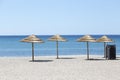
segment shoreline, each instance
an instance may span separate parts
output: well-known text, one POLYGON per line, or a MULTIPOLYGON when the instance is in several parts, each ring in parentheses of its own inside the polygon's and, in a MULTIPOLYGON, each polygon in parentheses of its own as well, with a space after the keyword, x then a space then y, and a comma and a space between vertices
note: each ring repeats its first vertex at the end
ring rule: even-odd
MULTIPOLYGON (((80 54, 82 55, 59 55, 59 57, 86 57, 87 55, 85 54, 86 55, 80 54)), ((4 57, 9 58, 11 57, 12 58, 18 58, 16 57, 20 58, 24 57, 28 58, 33 56, 31 56, 0 56, 0 58, 6 58, 4 57)), ((45 58, 50 57, 53 58, 51 57, 56 57, 56 55, 52 55, 48 56, 44 55, 46 56, 34 56, 35 57, 47 57, 45 58)), ((104 55, 89 55, 90 56, 102 57, 104 55)), ((118 56, 119 56, 119 55, 118 54, 118 56)))
MULTIPOLYGON (((43 59, 45 60, 45 59, 53 59, 53 60, 68 59, 69 60, 69 59, 80 59, 80 60, 87 60, 87 55, 61 55, 59 56, 59 59, 56 59, 57 56, 34 56, 34 60, 42 60, 43 59)), ((32 59, 32 56, 10 56, 8 57, 8 56, 4 56, 4 57, 2 57, 0 56, 0 59, 3 59, 4 60, 4 59, 23 59, 24 60, 24 59, 28 59, 28 61, 32 59)), ((89 60, 97 60, 98 59, 98 60, 106 60, 106 58, 103 57, 103 55, 89 55, 89 60, 88 60, 89 61, 89 60)), ((120 55, 118 55, 116 56, 116 59, 113 59, 113 60, 120 60, 120 55)), ((108 60, 108 59, 107 59, 108 60)), ((112 59, 111 60, 112 60, 112 59)))
MULTIPOLYGON (((59 57, 86 57, 88 55, 84 54, 85 55, 81 54, 79 55, 59 55, 59 57)), ((5 57, 9 57, 7 58, 11 57, 15 58, 13 57, 19 57, 17 58, 22 57, 33 57, 31 56, 0 56, 0 58, 5 57)), ((38 55, 40 56, 33 56, 36 57, 56 57, 56 55, 49 55, 45 56, 47 55, 42 56, 38 55)), ((99 55, 94 54, 93 56, 93 54, 88 56, 99 57, 103 57, 105 55, 103 55, 99 54, 101 55, 97 54, 99 55)), ((120 57, 120 54, 117 54, 116 57, 120 57)))

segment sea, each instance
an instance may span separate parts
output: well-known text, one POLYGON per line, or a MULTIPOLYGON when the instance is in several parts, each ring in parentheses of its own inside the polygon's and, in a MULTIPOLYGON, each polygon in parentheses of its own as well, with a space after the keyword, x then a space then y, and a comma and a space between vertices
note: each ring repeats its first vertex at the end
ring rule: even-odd
MULTIPOLYGON (((32 50, 32 45, 31 43, 21 42, 19 41, 22 39, 28 36, 29 35, 11 35, 7 36, 1 35, 0 38, 0 57, 27 57, 31 56, 32 50)), ((59 46, 58 47, 59 51, 59 55, 86 55, 87 51, 86 52, 87 45, 86 47, 86 42, 77 42, 76 40, 84 35, 60 35, 63 37, 67 39, 69 41, 65 42, 59 42, 59 46)), ((36 43, 34 44, 34 48, 35 56, 55 56, 56 54, 56 42, 50 41, 48 41, 48 37, 49 38, 53 35, 37 35, 37 37, 38 37, 44 41, 44 43, 36 43)), ((89 54, 92 55, 104 55, 104 43, 100 42, 101 43, 95 42, 89 42, 89 54)), ((120 55, 120 35, 106 35, 113 40, 114 40, 114 42, 108 43, 106 44, 109 45, 115 45, 116 47, 116 55, 120 55)), ((100 38, 100 37, 104 35, 90 35, 96 39, 100 38)))

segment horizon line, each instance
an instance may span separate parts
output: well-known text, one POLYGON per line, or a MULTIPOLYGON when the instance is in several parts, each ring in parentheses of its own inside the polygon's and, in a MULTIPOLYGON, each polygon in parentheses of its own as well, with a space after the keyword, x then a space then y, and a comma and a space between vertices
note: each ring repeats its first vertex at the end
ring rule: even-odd
MULTIPOLYGON (((120 34, 58 34, 61 35, 120 35, 120 34)), ((21 36, 32 35, 32 34, 0 34, 0 36, 21 36)), ((44 35, 42 36, 49 35, 57 35, 55 34, 33 34, 35 35, 44 35)))

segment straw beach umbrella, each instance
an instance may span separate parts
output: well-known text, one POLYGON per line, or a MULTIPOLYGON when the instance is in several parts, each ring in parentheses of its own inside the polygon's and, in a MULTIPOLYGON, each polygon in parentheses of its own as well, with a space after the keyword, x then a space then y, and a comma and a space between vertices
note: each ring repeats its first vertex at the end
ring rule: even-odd
POLYGON ((59 35, 55 35, 51 37, 47 40, 52 41, 56 41, 56 47, 57 51, 56 49, 57 53, 57 60, 59 58, 58 55, 59 55, 58 52, 58 42, 60 41, 64 42, 67 41, 67 40, 59 35))
POLYGON ((33 34, 21 40, 21 42, 25 42, 32 43, 32 61, 34 61, 34 43, 43 43, 43 40, 42 40, 38 38, 33 34))
POLYGON ((106 42, 112 42, 114 41, 106 36, 103 36, 95 41, 100 42, 104 42, 104 57, 106 57, 106 48, 105 50, 106 46, 106 42))
POLYGON ((87 59, 89 59, 89 42, 96 42, 96 40, 89 35, 86 35, 76 40, 79 42, 86 42, 87 44, 87 59))

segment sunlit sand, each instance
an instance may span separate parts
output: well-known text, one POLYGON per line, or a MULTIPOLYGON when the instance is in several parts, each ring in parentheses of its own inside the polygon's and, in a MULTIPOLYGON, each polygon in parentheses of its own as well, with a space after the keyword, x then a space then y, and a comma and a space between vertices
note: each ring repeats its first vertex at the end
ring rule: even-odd
POLYGON ((86 55, 81 55, 77 56, 60 56, 60 59, 56 59, 56 56, 48 57, 50 56, 44 57, 46 56, 35 57, 35 61, 33 62, 31 61, 31 57, 0 57, 0 80, 120 80, 120 58, 118 57, 117 56, 117 60, 106 60, 101 56, 95 55, 97 56, 89 56, 93 59, 89 60, 86 60, 86 55))

